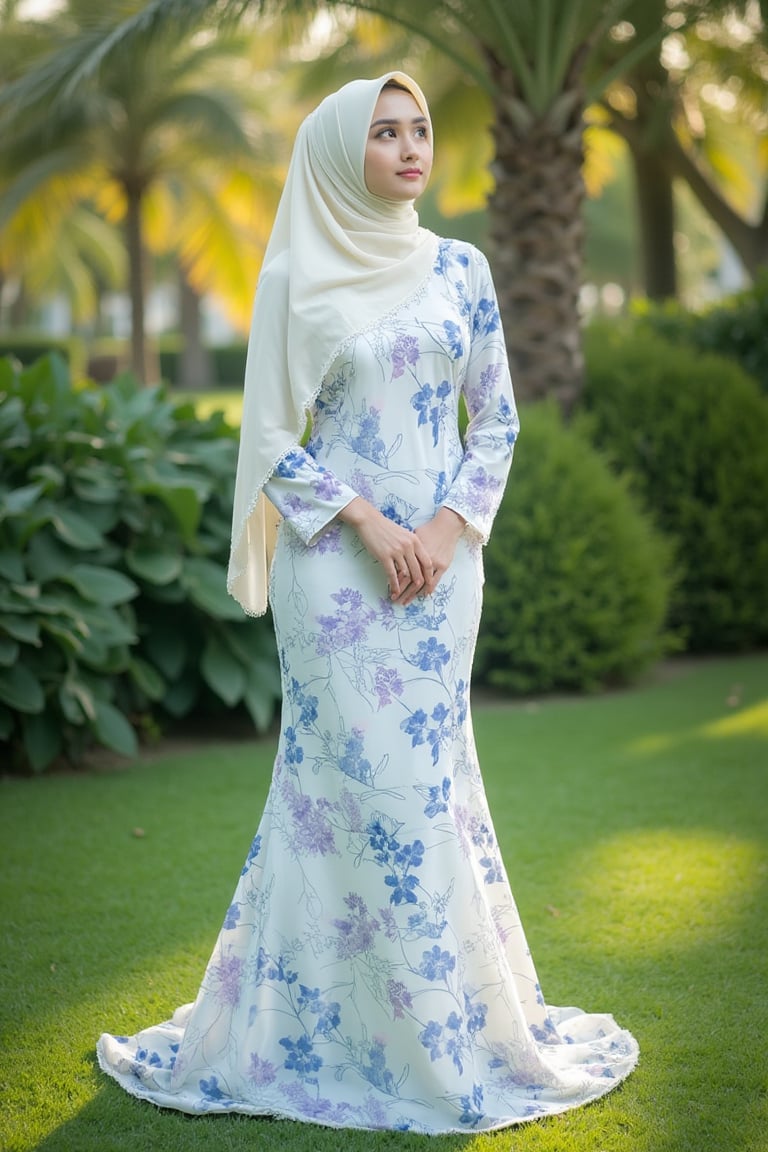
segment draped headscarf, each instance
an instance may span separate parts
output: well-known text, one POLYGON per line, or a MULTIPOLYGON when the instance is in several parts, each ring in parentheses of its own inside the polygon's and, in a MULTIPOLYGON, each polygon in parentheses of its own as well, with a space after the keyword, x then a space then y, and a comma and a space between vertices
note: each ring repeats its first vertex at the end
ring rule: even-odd
POLYGON ((250 616, 266 611, 269 565, 280 515, 262 490, 279 461, 301 441, 308 413, 330 366, 352 339, 415 295, 426 281, 436 258, 437 236, 420 227, 412 201, 394 202, 369 193, 363 176, 367 137, 378 96, 389 79, 398 82, 412 94, 422 114, 429 120, 427 104, 418 84, 397 70, 374 80, 354 80, 326 98, 300 125, 256 291, 246 365, 242 422, 234 501, 232 538, 227 589, 250 616))

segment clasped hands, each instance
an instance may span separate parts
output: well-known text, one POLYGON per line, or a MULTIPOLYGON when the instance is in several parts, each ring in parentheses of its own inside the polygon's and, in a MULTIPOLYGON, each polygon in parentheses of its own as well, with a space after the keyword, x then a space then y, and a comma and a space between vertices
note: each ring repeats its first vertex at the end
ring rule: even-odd
POLYGON ((391 601, 405 607, 420 595, 431 595, 452 561, 457 543, 465 527, 465 521, 458 513, 448 507, 441 507, 433 518, 412 532, 386 517, 363 497, 355 497, 339 514, 339 518, 353 526, 369 554, 381 564, 387 576, 391 601))

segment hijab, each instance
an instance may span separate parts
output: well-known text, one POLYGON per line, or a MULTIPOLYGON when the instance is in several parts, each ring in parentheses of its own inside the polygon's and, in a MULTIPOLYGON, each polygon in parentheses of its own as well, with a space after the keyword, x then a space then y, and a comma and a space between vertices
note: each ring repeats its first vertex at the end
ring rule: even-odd
POLYGON ((364 183, 364 162, 368 134, 379 93, 390 79, 411 92, 422 114, 429 119, 427 104, 419 86, 402 72, 390 72, 377 79, 352 81, 325 99, 300 126, 257 286, 246 363, 241 434, 235 486, 231 551, 227 589, 249 615, 263 615, 267 605, 268 571, 280 516, 262 489, 281 459, 301 441, 308 413, 332 364, 354 338, 418 293, 432 270, 437 250, 437 236, 420 227, 412 201, 393 202, 371 194, 364 183))

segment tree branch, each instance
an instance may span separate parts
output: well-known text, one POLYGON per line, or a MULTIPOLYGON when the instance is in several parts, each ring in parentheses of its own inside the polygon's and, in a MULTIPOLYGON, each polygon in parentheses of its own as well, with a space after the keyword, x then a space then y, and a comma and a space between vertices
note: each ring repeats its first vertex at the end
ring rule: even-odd
POLYGON ((761 221, 757 224, 750 224, 723 197, 675 135, 671 134, 664 152, 666 162, 672 175, 680 177, 686 182, 705 210, 722 231, 740 257, 749 273, 754 276, 759 268, 768 258, 768 199, 761 221))

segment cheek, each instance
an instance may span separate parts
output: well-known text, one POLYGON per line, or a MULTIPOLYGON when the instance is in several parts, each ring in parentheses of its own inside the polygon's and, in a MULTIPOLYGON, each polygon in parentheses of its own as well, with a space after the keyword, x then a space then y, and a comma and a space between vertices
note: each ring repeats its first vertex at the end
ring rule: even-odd
POLYGON ((366 180, 370 178, 376 179, 377 174, 382 170, 382 157, 379 151, 375 148, 370 148, 366 151, 364 163, 364 175, 366 180))

